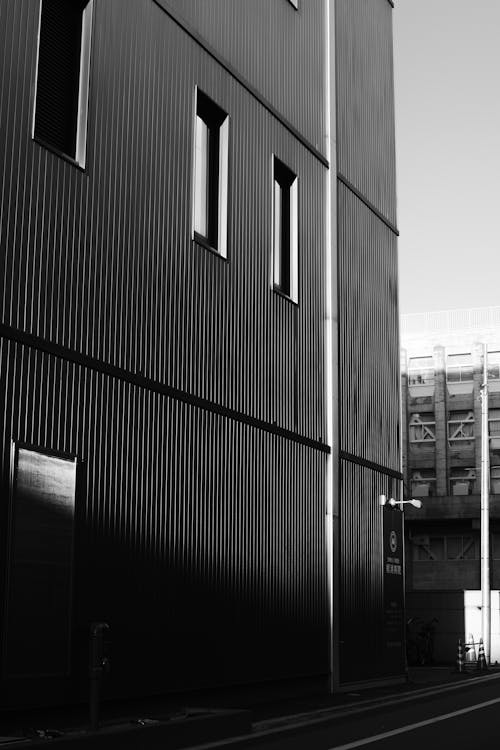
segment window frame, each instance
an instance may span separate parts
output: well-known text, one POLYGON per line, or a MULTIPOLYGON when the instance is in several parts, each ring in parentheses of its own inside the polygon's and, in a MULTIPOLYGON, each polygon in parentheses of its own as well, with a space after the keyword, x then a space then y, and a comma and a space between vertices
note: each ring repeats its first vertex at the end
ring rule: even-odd
POLYGON ((58 156, 84 171, 87 163, 87 145, 88 119, 90 106, 89 97, 90 86, 91 52, 93 33, 94 0, 88 0, 82 8, 78 84, 75 142, 74 154, 68 153, 38 133, 36 128, 37 118, 39 85, 40 48, 42 24, 42 14, 44 0, 40 0, 39 7, 38 27, 32 113, 31 134, 32 140, 58 156))
POLYGON ((451 352, 446 354, 446 380, 447 384, 455 385, 465 383, 472 383, 474 378, 474 366, 471 353, 467 352, 455 353, 451 352), (458 380, 450 379, 450 373, 454 372, 458 374, 458 380), (470 369, 470 377, 464 377, 464 373, 470 369), (459 364, 450 364, 450 359, 453 363, 454 358, 459 364), (464 358, 464 361, 460 362, 458 358, 464 358))
POLYGON ((192 240, 222 258, 227 259, 228 254, 227 241, 229 186, 229 115, 204 92, 195 85, 194 94, 192 188, 192 240), (206 204, 206 234, 199 232, 197 228, 199 219, 197 194, 199 185, 199 177, 197 169, 198 119, 203 122, 208 132, 207 173, 204 182, 204 189, 206 204))
POLYGON ((299 285, 298 268, 298 239, 299 231, 298 216, 299 210, 298 187, 298 175, 289 168, 280 158, 273 154, 272 158, 271 183, 272 187, 271 256, 271 288, 278 294, 297 305, 299 301, 298 289, 299 285), (280 196, 279 223, 277 223, 277 196, 278 192, 280 196))
POLYGON ((422 356, 420 357, 410 357, 408 363, 408 369, 407 373, 408 385, 410 387, 416 387, 435 386, 435 368, 433 356, 422 356), (419 365, 418 367, 411 365, 414 361, 429 360, 429 367, 419 365), (423 378, 421 382, 412 382, 413 373, 418 374, 423 378))
POLYGON ((434 413, 412 412, 408 423, 408 441, 412 444, 431 444, 436 442, 435 429, 435 417, 434 413), (414 438, 411 434, 416 432, 418 427, 423 435, 419 438, 414 438), (423 420, 427 415, 431 416, 432 420, 423 420), (420 421, 413 421, 418 417, 420 421))

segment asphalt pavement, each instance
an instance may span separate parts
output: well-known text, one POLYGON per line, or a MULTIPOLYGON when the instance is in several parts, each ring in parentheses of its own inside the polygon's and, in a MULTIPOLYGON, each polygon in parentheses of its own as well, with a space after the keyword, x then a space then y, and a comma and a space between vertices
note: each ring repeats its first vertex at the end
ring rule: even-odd
MULTIPOLYGON (((363 697, 361 701, 341 706, 255 722, 251 735, 217 744, 207 743, 197 746, 195 750, 235 750, 245 748, 260 750, 343 750, 367 747, 377 750, 423 750, 439 750, 447 745, 452 745, 454 750, 499 747, 500 688, 500 672, 493 672, 486 675, 473 675, 463 676, 443 682, 434 674, 435 682, 419 688, 415 686, 386 696, 363 697)), ((422 680, 424 676, 422 672, 417 678, 422 680)))
POLYGON ((374 687, 331 695, 324 690, 284 695, 282 690, 266 692, 263 687, 226 693, 191 696, 190 708, 167 705, 164 698, 115 705, 104 704, 101 728, 93 733, 85 722, 85 714, 64 710, 23 715, 21 724, 7 726, 5 715, 0 730, 0 745, 8 747, 16 735, 23 745, 40 746, 48 741, 56 748, 111 748, 147 750, 181 747, 202 750, 257 748, 261 750, 287 748, 306 748, 310 750, 346 750, 369 745, 379 749, 400 748, 439 748, 452 737, 454 748, 497 747, 496 719, 500 716, 500 671, 458 673, 450 666, 410 668, 407 681, 398 685, 374 687))

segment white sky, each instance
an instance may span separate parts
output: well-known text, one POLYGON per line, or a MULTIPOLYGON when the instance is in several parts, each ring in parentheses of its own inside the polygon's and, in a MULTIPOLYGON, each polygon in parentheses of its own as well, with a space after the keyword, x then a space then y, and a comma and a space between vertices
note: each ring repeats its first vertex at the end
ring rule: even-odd
POLYGON ((399 245, 400 309, 401 313, 494 305, 500 305, 500 0, 396 0, 393 15, 396 112, 397 178, 399 245))

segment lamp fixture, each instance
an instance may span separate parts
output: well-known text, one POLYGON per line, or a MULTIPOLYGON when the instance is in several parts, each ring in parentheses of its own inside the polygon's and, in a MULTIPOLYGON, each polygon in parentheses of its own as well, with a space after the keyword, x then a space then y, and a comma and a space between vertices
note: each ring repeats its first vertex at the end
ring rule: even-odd
POLYGON ((401 500, 397 500, 393 498, 387 499, 386 495, 379 495, 379 502, 380 506, 384 506, 387 504, 393 507, 397 506, 401 506, 405 504, 410 504, 414 507, 420 509, 422 506, 422 502, 417 499, 401 500))

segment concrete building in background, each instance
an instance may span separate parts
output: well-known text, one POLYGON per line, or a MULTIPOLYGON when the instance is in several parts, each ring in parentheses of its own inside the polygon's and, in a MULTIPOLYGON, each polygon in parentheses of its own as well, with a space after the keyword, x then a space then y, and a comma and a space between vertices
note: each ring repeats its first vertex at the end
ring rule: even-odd
POLYGON ((90 623, 107 622, 112 658, 104 695, 111 698, 250 684, 320 683, 341 691, 356 683, 404 680, 401 512, 378 505, 379 494, 396 497, 401 476, 399 434, 399 365, 392 33, 392 3, 387 0, 212 0, 4 0, 0 5, 0 186, 0 269, 0 441, 0 556, 1 706, 86 700, 90 623))
MULTIPOLYGON (((402 316, 401 335, 402 355, 403 463, 407 495, 420 498, 423 504, 421 509, 408 508, 405 517, 407 543, 406 552, 406 580, 408 616, 418 616, 425 622, 437 616, 436 658, 454 659, 457 638, 469 637, 470 613, 464 610, 464 591, 478 591, 481 585, 480 559, 481 411, 480 389, 484 379, 483 358, 486 347, 489 403, 490 525, 491 589, 500 589, 500 307, 484 308, 402 316)), ((492 632, 492 654, 498 652, 492 632)))

